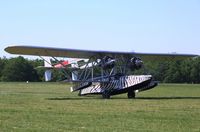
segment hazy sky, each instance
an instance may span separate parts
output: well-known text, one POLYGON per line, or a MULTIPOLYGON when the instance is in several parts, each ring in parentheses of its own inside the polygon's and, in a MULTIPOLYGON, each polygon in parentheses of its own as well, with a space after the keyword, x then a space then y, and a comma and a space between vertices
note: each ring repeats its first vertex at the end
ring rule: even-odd
POLYGON ((170 52, 187 53, 200 54, 200 0, 4 0, 0 0, 0 56, 11 56, 4 52, 4 48, 9 45, 27 45, 46 46, 64 48, 71 48, 97 50, 128 51, 159 53, 166 53, 170 52))

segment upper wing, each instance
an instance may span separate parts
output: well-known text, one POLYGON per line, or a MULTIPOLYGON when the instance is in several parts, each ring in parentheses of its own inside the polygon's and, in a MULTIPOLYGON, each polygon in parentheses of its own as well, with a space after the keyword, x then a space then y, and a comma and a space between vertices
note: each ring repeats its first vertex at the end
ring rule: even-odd
POLYGON ((130 56, 134 56, 139 57, 143 60, 170 60, 172 59, 179 60, 192 57, 198 56, 199 55, 189 54, 168 54, 150 53, 146 53, 128 52, 122 52, 104 51, 99 51, 83 50, 71 49, 59 48, 45 47, 27 46, 10 46, 6 48, 5 47, 5 51, 12 54, 32 55, 41 56, 51 56, 58 57, 77 58, 83 58, 87 59, 93 56, 99 57, 108 56, 114 57, 115 56, 125 56, 123 57, 130 56))

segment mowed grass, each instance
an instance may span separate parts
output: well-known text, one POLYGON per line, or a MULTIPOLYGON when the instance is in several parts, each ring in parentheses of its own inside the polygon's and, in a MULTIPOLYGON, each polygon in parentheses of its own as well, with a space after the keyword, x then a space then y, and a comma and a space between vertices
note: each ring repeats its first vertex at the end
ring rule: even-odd
POLYGON ((161 84, 154 89, 147 91, 138 94, 136 99, 127 99, 126 94, 116 96, 112 96, 110 100, 101 99, 101 96, 80 97, 75 93, 70 93, 70 84, 60 83, 0 83, 0 131, 3 132, 11 131, 18 132, 37 131, 46 132, 65 131, 102 132, 113 131, 117 132, 134 131, 144 131, 173 132, 181 131, 179 132, 200 131, 200 85, 174 84, 161 84))

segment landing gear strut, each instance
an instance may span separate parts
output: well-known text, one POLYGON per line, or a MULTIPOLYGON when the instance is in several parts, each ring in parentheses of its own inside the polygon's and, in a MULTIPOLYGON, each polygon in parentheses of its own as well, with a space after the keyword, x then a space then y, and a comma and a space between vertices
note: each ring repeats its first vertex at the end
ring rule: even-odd
POLYGON ((128 99, 134 99, 135 97, 135 91, 128 91, 127 95, 128 99))

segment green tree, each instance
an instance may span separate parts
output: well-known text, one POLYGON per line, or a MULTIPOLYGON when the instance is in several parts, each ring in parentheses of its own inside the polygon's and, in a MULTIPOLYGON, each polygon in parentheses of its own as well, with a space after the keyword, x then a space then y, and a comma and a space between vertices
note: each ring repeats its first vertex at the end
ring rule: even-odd
POLYGON ((2 72, 6 64, 7 60, 6 58, 0 58, 0 79, 2 76, 2 72))
POLYGON ((192 81, 190 76, 192 67, 192 60, 191 59, 187 59, 187 60, 182 61, 180 65, 180 74, 181 72, 180 82, 185 83, 191 83, 192 81))
POLYGON ((190 78, 192 83, 200 83, 200 57, 196 58, 191 61, 192 69, 191 67, 190 78))
POLYGON ((11 58, 5 66, 2 72, 2 78, 1 76, 2 81, 38 81, 38 76, 36 71, 33 67, 29 62, 29 61, 20 56, 16 58, 11 58))
POLYGON ((31 65, 33 66, 37 73, 38 77, 38 81, 44 81, 44 74, 45 70, 41 68, 36 68, 39 66, 43 66, 44 65, 44 61, 41 59, 36 59, 34 60, 28 60, 31 65))
POLYGON ((169 68, 166 73, 166 78, 165 76, 164 82, 171 83, 180 83, 181 81, 181 76, 182 78, 181 72, 181 68, 180 70, 181 66, 181 61, 174 61, 176 62, 171 62, 169 66, 169 68))

